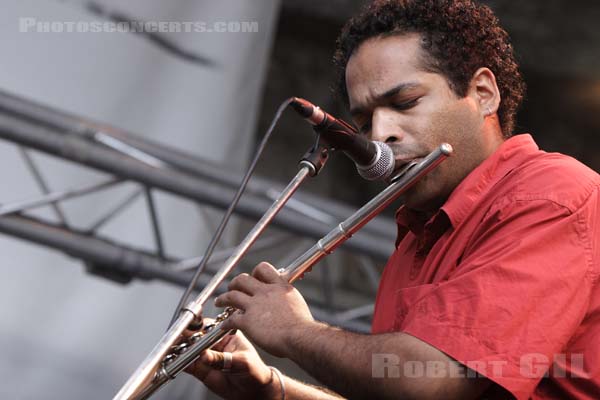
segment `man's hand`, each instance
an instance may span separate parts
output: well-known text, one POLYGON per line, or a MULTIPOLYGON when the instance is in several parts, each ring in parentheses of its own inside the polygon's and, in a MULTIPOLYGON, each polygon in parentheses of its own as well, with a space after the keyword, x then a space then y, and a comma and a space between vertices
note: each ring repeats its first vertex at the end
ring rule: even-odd
POLYGON ((256 267, 251 276, 247 274, 242 274, 233 279, 229 285, 230 291, 218 297, 215 302, 216 306, 232 306, 240 310, 227 319, 223 325, 223 329, 240 329, 257 345, 273 355, 280 357, 286 357, 289 346, 288 341, 292 336, 294 332, 302 332, 305 327, 315 322, 305 301, 298 291, 290 284, 282 278, 273 266, 264 262, 256 267))
POLYGON ((262 360, 250 342, 239 331, 235 334, 227 335, 210 350, 206 350, 196 362, 185 370, 199 379, 212 391, 225 399, 232 400, 242 400, 254 398, 276 398, 280 393, 280 385, 277 378, 270 369, 262 360), (223 370, 226 352, 231 354, 231 365, 229 370, 223 370))

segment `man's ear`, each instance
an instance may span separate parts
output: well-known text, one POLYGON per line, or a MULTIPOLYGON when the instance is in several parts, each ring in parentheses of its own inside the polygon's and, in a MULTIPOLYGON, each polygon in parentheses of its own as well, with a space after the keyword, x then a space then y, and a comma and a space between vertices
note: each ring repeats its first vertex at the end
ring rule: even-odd
POLYGON ((497 112, 501 99, 495 76, 493 72, 488 68, 480 68, 474 73, 470 83, 468 93, 479 106, 480 111, 483 118, 495 115, 497 112))

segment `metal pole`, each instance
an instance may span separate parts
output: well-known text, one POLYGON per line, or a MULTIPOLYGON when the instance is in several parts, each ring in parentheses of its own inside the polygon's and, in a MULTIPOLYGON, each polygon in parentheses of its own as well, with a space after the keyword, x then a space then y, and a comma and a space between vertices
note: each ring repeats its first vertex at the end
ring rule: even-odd
MULTIPOLYGON (((92 273, 113 277, 120 276, 119 282, 124 282, 126 278, 131 279, 135 278, 149 281, 157 279, 186 288, 189 283, 193 272, 174 270, 170 267, 181 261, 172 259, 162 260, 154 255, 138 249, 117 244, 107 239, 88 235, 87 233, 64 228, 63 226, 45 221, 38 218, 18 216, 5 216, 0 219, 0 232, 43 246, 64 252, 68 255, 83 260, 93 269, 92 273)), ((316 318, 325 322, 335 324, 336 319, 318 307, 311 306, 316 318)), ((343 321, 340 326, 359 330, 364 332, 368 331, 368 325, 359 321, 343 321)), ((212 279, 212 274, 202 274, 196 286, 196 290, 201 290, 212 279)), ((227 284, 216 289, 215 294, 219 294, 225 291, 227 284)))
POLYGON ((118 178, 112 178, 112 179, 102 182, 75 189, 53 192, 30 199, 2 205, 0 205, 0 216, 24 211, 30 209, 36 208, 51 204, 54 205, 60 201, 82 196, 102 190, 120 183, 123 181, 118 178))
MULTIPOLYGON (((4 92, 0 90, 0 109, 7 113, 16 115, 35 124, 42 125, 54 130, 92 136, 97 133, 111 136, 143 152, 167 163, 181 170, 231 188, 237 188, 241 179, 240 174, 175 148, 154 142, 139 136, 114 127, 74 115, 4 92)), ((354 212, 353 208, 340 202, 307 193, 297 193, 296 199, 320 208, 340 220, 354 212)), ((395 238, 396 228, 394 221, 388 218, 379 217, 370 222, 362 231, 374 233, 380 238, 386 238, 392 245, 395 238)), ((259 177, 253 177, 247 187, 247 192, 257 195, 265 195, 269 189, 282 190, 284 185, 259 177)))
MULTIPOLYGON (((0 113, 0 137, 35 149, 110 173, 123 178, 132 180, 184 197, 188 198, 220 208, 226 208, 233 197, 233 190, 221 187, 214 183, 199 179, 181 171, 153 167, 88 140, 78 134, 70 133, 58 133, 47 127, 36 125, 13 116, 0 113)), ((292 232, 317 239, 321 237, 329 231, 330 226, 318 221, 306 222, 306 218, 293 211, 284 209, 273 221, 273 225, 280 227, 292 232)), ((362 233, 346 243, 348 248, 381 259, 386 259, 393 244, 390 237, 362 233)), ((239 202, 236 212, 243 216, 258 220, 270 206, 270 201, 247 193, 239 202)))

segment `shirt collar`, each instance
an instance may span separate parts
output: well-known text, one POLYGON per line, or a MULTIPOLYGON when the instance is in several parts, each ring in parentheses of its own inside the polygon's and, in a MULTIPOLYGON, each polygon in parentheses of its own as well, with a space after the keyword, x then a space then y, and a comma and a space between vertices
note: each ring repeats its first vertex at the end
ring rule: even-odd
POLYGON ((443 206, 433 216, 411 210, 403 206, 396 212, 396 220, 398 224, 398 243, 409 230, 416 235, 420 235, 427 225, 431 224, 443 214, 445 214, 453 227, 458 226, 462 221, 476 202, 482 197, 498 182, 511 171, 518 166, 539 149, 530 134, 519 134, 508 139, 491 155, 472 171, 467 176, 453 191, 443 206))

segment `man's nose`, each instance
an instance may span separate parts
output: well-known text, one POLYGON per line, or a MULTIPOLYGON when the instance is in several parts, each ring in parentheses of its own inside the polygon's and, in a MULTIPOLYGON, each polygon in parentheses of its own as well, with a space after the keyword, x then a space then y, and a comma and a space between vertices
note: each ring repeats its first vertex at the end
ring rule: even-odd
POLYGON ((380 109, 376 109, 372 115, 371 140, 387 143, 391 143, 402 140, 402 135, 400 131, 400 128, 392 114, 388 110, 380 109))

